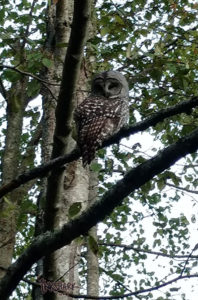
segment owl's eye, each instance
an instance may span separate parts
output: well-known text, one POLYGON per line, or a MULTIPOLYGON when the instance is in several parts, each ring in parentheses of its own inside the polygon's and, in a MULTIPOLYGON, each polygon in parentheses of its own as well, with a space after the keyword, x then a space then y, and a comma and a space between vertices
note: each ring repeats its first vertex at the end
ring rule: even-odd
POLYGON ((103 79, 99 78, 98 78, 96 79, 95 79, 92 89, 95 94, 102 95, 104 94, 104 83, 103 79))
POLYGON ((119 88, 120 85, 118 84, 120 83, 114 82, 109 85, 109 89, 119 88))
POLYGON ((94 85, 94 90, 95 92, 100 94, 103 93, 103 86, 101 84, 97 83, 94 85))

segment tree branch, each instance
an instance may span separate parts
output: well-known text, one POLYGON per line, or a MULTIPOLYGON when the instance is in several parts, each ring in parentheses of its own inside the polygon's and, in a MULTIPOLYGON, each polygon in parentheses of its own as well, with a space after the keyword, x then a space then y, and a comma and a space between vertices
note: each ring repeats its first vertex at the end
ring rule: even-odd
MULTIPOLYGON (((147 289, 144 289, 138 290, 134 292, 130 291, 127 287, 122 284, 121 282, 117 281, 116 282, 130 292, 126 294, 122 294, 115 296, 98 296, 100 297, 89 295, 78 295, 70 293, 65 292, 61 290, 58 290, 58 292, 76 299, 91 299, 100 300, 123 299, 127 297, 139 295, 157 290, 159 290, 159 289, 177 282, 178 281, 183 279, 196 278, 198 277, 198 274, 194 274, 190 275, 180 275, 176 277, 171 280, 165 282, 147 289)), ((23 279, 23 281, 29 284, 37 286, 41 286, 41 284, 32 281, 27 279, 23 279)), ((112 278, 114 281, 116 280, 112 278)))
POLYGON ((21 185, 27 183, 27 182, 36 178, 43 177, 47 176, 47 175, 49 171, 58 169, 66 163, 68 163, 77 159, 80 157, 80 150, 76 147, 74 150, 67 155, 61 156, 52 160, 45 164, 41 165, 37 167, 18 176, 16 179, 12 180, 7 184, 3 185, 0 189, 0 198, 2 197, 13 190, 17 188, 21 185))
POLYGON ((179 190, 184 191, 188 193, 198 194, 198 191, 190 190, 186 188, 180 187, 166 182, 166 185, 174 188, 179 190))
POLYGON ((7 100, 7 92, 4 86, 2 79, 0 77, 0 92, 5 100, 7 100))
POLYGON ((55 83, 44 80, 41 78, 33 74, 19 69, 15 66, 3 65, 1 63, 0 68, 5 69, 3 68, 8 69, 10 69, 20 74, 25 76, 30 77, 37 80, 42 83, 44 83, 48 85, 56 86, 60 86, 60 84, 55 83))
POLYGON ((57 99, 54 95, 52 91, 49 87, 48 85, 56 85, 58 84, 51 83, 47 81, 43 80, 39 77, 35 75, 28 72, 22 71, 15 67, 6 65, 0 65, 0 69, 3 68, 1 69, 5 68, 10 69, 17 72, 22 75, 29 77, 33 77, 32 78, 37 80, 41 82, 41 83, 50 93, 53 98, 57 101, 57 99))
POLYGON ((197 248, 198 244, 196 244, 188 256, 188 258, 186 260, 182 270, 180 274, 180 276, 184 276, 183 275, 186 270, 187 264, 188 266, 189 261, 191 258, 194 251, 198 249, 197 248))
MULTIPOLYGON (((190 100, 182 102, 174 106, 161 110, 157 113, 152 114, 143 121, 137 123, 133 125, 122 128, 119 132, 107 140, 103 143, 102 147, 108 146, 114 143, 118 143, 121 139, 142 131, 147 129, 151 126, 155 126, 158 122, 162 122, 165 119, 174 115, 187 112, 198 105, 198 97, 195 97, 190 100)), ((58 157, 48 162, 20 175, 16 178, 0 188, 0 198, 18 187, 22 184, 24 184, 29 181, 36 178, 47 176, 48 172, 54 169, 58 169, 63 165, 79 158, 80 156, 80 149, 76 148, 68 154, 58 157)))
POLYGON ((37 237, 32 243, 17 260, 17 261, 10 266, 7 273, 0 283, 0 296, 1 300, 7 299, 22 278, 35 262, 41 258, 66 245, 76 238, 81 235, 85 235, 91 227, 95 226, 99 222, 103 220, 106 216, 111 214, 113 210, 116 206, 121 205, 123 199, 136 189, 137 189, 150 180, 155 176, 168 168, 181 158, 188 154, 195 152, 198 148, 198 128, 186 137, 179 139, 179 141, 161 151, 154 157, 150 159, 128 172, 123 179, 117 182, 109 191, 105 193, 101 200, 96 202, 78 217, 66 224, 59 230, 54 231, 53 233, 48 231, 42 235, 37 237))
POLYGON ((163 109, 158 112, 154 113, 149 116, 144 120, 133 125, 127 127, 127 126, 123 128, 116 134, 103 143, 103 147, 108 146, 114 143, 117 143, 123 138, 129 137, 130 135, 143 131, 147 129, 151 126, 155 126, 157 123, 161 122, 165 119, 181 113, 189 113, 190 110, 195 107, 198 106, 198 97, 194 97, 190 100, 182 102, 173 106, 163 109))
MULTIPOLYGON (((125 251, 129 251, 132 250, 136 252, 144 253, 153 255, 165 257, 173 259, 182 259, 189 258, 189 254, 187 255, 173 255, 161 252, 153 251, 145 249, 143 249, 131 246, 131 245, 118 244, 112 243, 105 243, 99 242, 98 244, 103 246, 112 247, 116 247, 121 248, 125 251)), ((190 253, 190 257, 192 259, 198 259, 198 255, 191 255, 193 253, 190 253)))
POLYGON ((78 295, 70 294, 68 293, 67 295, 73 298, 82 299, 89 299, 102 300, 106 300, 125 299, 125 298, 138 295, 151 292, 157 290, 158 290, 164 287, 172 284, 180 280, 190 278, 197 278, 198 276, 198 274, 194 274, 190 275, 180 276, 173 278, 173 279, 166 282, 162 283, 150 288, 138 290, 134 292, 130 292, 125 294, 123 294, 116 296, 104 296, 98 297, 90 295, 78 295))

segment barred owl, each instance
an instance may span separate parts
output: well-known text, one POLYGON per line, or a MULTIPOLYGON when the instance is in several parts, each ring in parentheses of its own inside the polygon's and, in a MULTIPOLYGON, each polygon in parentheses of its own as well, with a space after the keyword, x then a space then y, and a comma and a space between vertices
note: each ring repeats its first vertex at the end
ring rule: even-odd
POLYGON ((120 128, 127 124, 129 116, 128 99, 128 84, 124 76, 120 73, 116 71, 107 71, 100 74, 96 75, 92 82, 91 89, 91 93, 76 109, 74 113, 74 118, 76 122, 78 133, 78 144, 82 153, 83 166, 85 166, 91 162, 94 158, 96 150, 101 146, 103 141, 119 131, 120 128))

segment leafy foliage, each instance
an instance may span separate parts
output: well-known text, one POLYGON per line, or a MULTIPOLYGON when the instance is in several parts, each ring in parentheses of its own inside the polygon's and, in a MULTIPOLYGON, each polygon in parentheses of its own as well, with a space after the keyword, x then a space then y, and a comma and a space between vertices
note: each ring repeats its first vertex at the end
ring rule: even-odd
MULTIPOLYGON (((130 122, 133 123, 142 119, 152 113, 191 97, 197 95, 197 61, 196 57, 197 27, 196 6, 186 1, 179 1, 172 3, 165 1, 160 2, 134 1, 103 1, 97 10, 98 20, 98 35, 92 41, 94 49, 99 49, 98 59, 100 68, 117 68, 126 74, 131 88, 131 111, 130 122)), ((105 265, 105 272, 103 269, 104 286, 115 295, 122 294, 127 294, 128 289, 132 291, 145 289, 149 286, 159 285, 161 268, 166 270, 164 274, 167 281, 169 276, 181 273, 186 260, 185 256, 193 246, 190 215, 192 208, 188 212, 180 210, 179 206, 184 202, 183 195, 196 188, 196 167, 192 170, 198 157, 195 155, 182 160, 181 165, 166 171, 134 193, 121 207, 116 210, 106 222, 101 234, 103 254, 101 263, 105 265), (159 252, 155 259, 155 265, 160 267, 153 268, 148 264, 155 252, 159 252), (112 277, 108 270, 115 273, 123 274, 118 280, 112 277), (181 257, 179 262, 173 257, 179 253, 181 257), (132 249, 120 248, 120 245, 127 245, 132 249), (183 185, 183 190, 175 189, 183 185), (170 269, 167 263, 169 259, 170 269), (164 253, 167 257, 163 258, 164 253)), ((110 188, 114 181, 125 173, 129 167, 137 165, 156 153, 163 144, 166 146, 175 142, 178 138, 187 134, 197 126, 196 121, 197 109, 168 119, 149 130, 150 137, 147 143, 152 149, 148 151, 143 138, 137 138, 137 147, 132 140, 123 142, 124 146, 113 146, 112 151, 105 159, 105 171, 100 173, 101 185, 101 192, 110 188)), ((157 299, 176 299, 177 290, 171 289, 165 296, 157 299)), ((193 274, 193 259, 188 262, 188 274, 193 274)), ((154 292, 146 295, 141 294, 140 299, 148 299, 154 297, 154 292)), ((192 200, 191 205, 196 207, 196 203, 192 200)))

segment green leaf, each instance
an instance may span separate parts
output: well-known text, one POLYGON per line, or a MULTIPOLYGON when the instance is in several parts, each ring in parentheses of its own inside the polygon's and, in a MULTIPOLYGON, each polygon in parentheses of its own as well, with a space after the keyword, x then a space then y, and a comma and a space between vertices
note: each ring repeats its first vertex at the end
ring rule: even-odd
POLYGON ((123 25, 125 24, 124 20, 118 15, 115 15, 115 20, 118 24, 123 25))
POLYGON ((102 27, 100 32, 101 36, 104 36, 109 32, 109 28, 107 27, 102 27))
POLYGON ((42 61, 43 65, 48 68, 52 67, 53 65, 53 61, 47 58, 43 58, 42 61))
POLYGON ((98 251, 98 244, 94 237, 90 235, 88 237, 88 243, 90 248, 95 255, 97 255, 98 251))
POLYGON ((37 96, 40 90, 40 82, 39 84, 38 80, 32 80, 28 85, 27 94, 30 98, 31 97, 37 96))
POLYGON ((73 204, 72 204, 69 209, 69 216, 72 217, 76 216, 81 210, 82 206, 82 203, 81 202, 77 202, 73 204))
POLYGON ((11 82, 15 82, 19 80, 21 77, 21 75, 13 70, 10 70, 8 69, 4 71, 3 76, 5 79, 11 82))
POLYGON ((166 184, 163 178, 161 178, 158 182, 157 180, 157 185, 160 191, 161 191, 165 188, 166 184))
POLYGON ((92 171, 99 172, 101 170, 102 166, 101 164, 94 162, 93 162, 90 167, 92 171))
POLYGON ((2 200, 5 201, 6 205, 5 209, 2 211, 0 211, 0 218, 3 217, 9 217, 10 213, 12 213, 16 208, 16 207, 15 203, 11 202, 10 199, 5 196, 4 196, 2 200))

